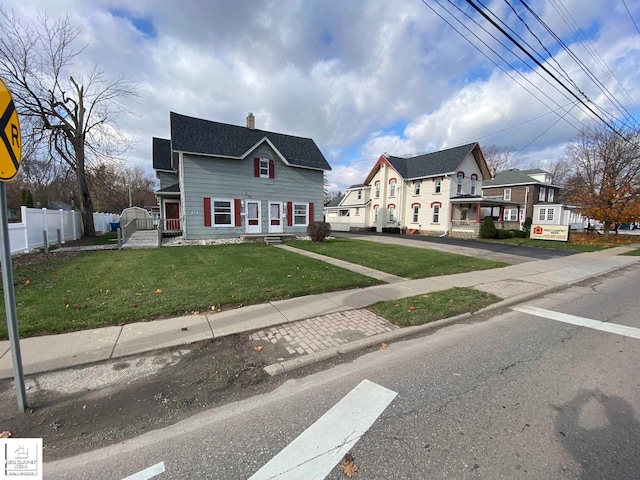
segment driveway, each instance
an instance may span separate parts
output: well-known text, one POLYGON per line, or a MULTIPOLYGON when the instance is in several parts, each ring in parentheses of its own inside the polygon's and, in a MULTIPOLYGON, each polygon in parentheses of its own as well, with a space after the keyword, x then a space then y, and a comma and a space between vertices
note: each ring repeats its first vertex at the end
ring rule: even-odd
POLYGON ((384 243, 389 243, 426 248, 503 261, 513 264, 522 263, 535 260, 542 260, 565 257, 577 253, 572 251, 558 250, 546 248, 539 248, 502 243, 465 239, 443 238, 420 235, 405 235, 383 234, 368 232, 332 232, 332 236, 344 238, 356 238, 384 243))

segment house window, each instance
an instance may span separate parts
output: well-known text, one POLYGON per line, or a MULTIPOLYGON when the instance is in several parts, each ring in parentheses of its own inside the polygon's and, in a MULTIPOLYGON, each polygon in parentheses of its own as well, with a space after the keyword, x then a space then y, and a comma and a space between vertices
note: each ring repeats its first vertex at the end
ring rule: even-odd
POLYGON ((548 192, 548 202, 553 202, 554 196, 554 191, 553 189, 549 189, 548 192))
POLYGON ((413 208, 413 215, 412 222, 414 223, 418 223, 419 213, 419 205, 414 205, 413 208))
POLYGON ((504 220, 507 221, 517 221, 518 209, 505 209, 504 212, 504 220))
POLYGON ((504 191, 503 195, 503 199, 506 201, 510 201, 511 199, 511 189, 509 188, 505 188, 504 191))
POLYGON ((458 173, 457 178, 457 194, 462 194, 462 186, 464 174, 462 173, 458 173))
POLYGON ((476 191, 476 179, 473 175, 471 178, 471 192, 470 190, 471 195, 475 195, 476 191))
POLYGON ((441 180, 439 179, 438 178, 435 182, 435 193, 441 193, 441 180))
POLYGON ((395 206, 391 205, 388 207, 389 215, 388 221, 391 222, 395 221, 395 206))
POLYGON ((546 218, 546 210, 545 208, 541 208, 539 211, 539 219, 540 221, 544 221, 546 218))
POLYGON ((344 217, 349 216, 349 210, 339 210, 339 216, 344 217))
POLYGON ((416 195, 420 195, 421 181, 420 182, 419 180, 414 182, 414 194, 416 195))
POLYGON ((305 202, 304 204, 293 204, 293 225, 307 225, 308 223, 307 218, 308 206, 305 202))
POLYGON ((547 221, 553 221, 554 219, 554 209, 552 208, 548 208, 547 211, 547 221))
POLYGON ((261 157, 259 166, 260 172, 260 177, 263 178, 268 178, 269 176, 269 160, 267 159, 262 159, 261 157))
POLYGON ((378 221, 378 210, 379 208, 377 204, 375 207, 374 205, 374 223, 377 223, 378 221))
POLYGON ((378 198, 380 197, 380 183, 379 181, 375 183, 375 197, 378 198))
POLYGON ((433 223, 439 223, 439 217, 440 205, 436 204, 433 207, 433 223))
POLYGON ((216 200, 212 200, 213 206, 213 226, 232 226, 233 214, 233 202, 230 200, 216 200))
POLYGON ((361 200, 362 196, 362 192, 363 191, 359 190, 357 192, 357 199, 360 200, 361 200))
POLYGON ((389 183, 390 186, 389 191, 389 196, 391 197, 395 197, 396 195, 396 180, 391 180, 389 183))
POLYGON ((544 187, 540 187, 539 196, 539 201, 543 201, 545 200, 546 188, 544 187))
POLYGON ((358 216, 359 214, 359 209, 360 211, 359 207, 356 207, 355 211, 355 215, 358 216))

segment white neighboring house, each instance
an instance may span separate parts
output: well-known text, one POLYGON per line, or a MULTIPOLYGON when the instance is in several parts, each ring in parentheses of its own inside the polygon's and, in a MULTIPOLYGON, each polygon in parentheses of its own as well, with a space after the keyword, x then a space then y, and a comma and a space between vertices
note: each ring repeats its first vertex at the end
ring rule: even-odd
POLYGON ((385 154, 381 156, 366 177, 363 184, 351 186, 337 204, 325 207, 326 221, 331 224, 333 230, 370 230, 380 232, 388 228, 399 228, 409 233, 474 238, 479 237, 480 227, 485 215, 493 210, 502 211, 513 203, 502 199, 483 199, 482 194, 482 182, 492 178, 478 142, 407 158, 396 157, 385 154))

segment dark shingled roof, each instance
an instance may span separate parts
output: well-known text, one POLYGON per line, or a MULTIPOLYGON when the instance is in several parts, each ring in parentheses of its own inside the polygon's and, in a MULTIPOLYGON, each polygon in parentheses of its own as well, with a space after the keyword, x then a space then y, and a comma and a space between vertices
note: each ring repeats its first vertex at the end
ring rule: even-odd
POLYGON ((159 194, 180 193, 180 189, 179 184, 174 184, 159 190, 154 193, 159 194))
POLYGON ((505 171, 497 172, 493 179, 483 182, 482 188, 513 185, 534 184, 542 184, 542 182, 534 179, 526 174, 522 171, 517 169, 512 169, 505 171))
POLYGON ((198 154, 239 158, 259 142, 266 137, 278 150, 292 166, 323 170, 331 170, 330 166, 312 139, 299 137, 243 127, 190 117, 171 112, 170 116, 171 130, 171 145, 174 151, 179 151, 198 154))
POLYGON ((391 156, 387 157, 390 163, 404 179, 426 177, 440 175, 455 172, 466 157, 478 144, 475 142, 469 144, 418 156, 409 158, 403 158, 391 156))
POLYGON ((171 144, 170 140, 153 137, 152 151, 153 163, 153 168, 156 170, 172 170, 171 155, 171 144))
POLYGON ((327 207, 335 207, 339 206, 341 201, 344 199, 345 195, 343 195, 336 197, 332 198, 330 202, 325 206, 327 207))

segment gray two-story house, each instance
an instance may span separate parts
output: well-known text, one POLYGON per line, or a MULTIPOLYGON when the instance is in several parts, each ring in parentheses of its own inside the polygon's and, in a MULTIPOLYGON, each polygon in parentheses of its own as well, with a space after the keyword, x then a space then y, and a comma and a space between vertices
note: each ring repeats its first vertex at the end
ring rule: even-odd
POLYGON ((282 234, 305 235, 309 222, 322 220, 323 174, 331 168, 320 150, 312 139, 255 129, 255 117, 250 113, 245 127, 190 117, 170 112, 171 139, 153 138, 153 165, 160 183, 160 189, 155 193, 159 199, 163 230, 168 233, 182 234, 185 239, 203 239, 234 238, 250 235, 273 235, 282 234))

